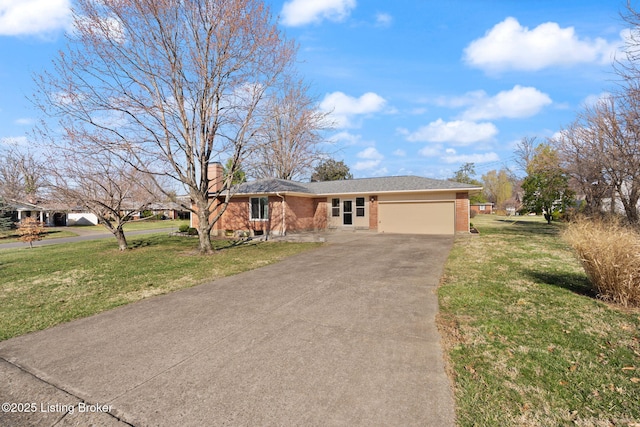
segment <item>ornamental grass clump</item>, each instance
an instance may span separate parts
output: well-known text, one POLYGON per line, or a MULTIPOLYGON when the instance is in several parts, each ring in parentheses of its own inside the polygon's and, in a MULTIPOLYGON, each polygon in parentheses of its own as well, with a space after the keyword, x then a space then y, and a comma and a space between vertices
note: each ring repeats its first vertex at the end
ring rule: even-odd
POLYGON ((569 224, 564 234, 564 238, 575 250, 599 298, 626 306, 640 306, 640 235, 637 231, 623 225, 615 219, 596 219, 580 218, 569 224))

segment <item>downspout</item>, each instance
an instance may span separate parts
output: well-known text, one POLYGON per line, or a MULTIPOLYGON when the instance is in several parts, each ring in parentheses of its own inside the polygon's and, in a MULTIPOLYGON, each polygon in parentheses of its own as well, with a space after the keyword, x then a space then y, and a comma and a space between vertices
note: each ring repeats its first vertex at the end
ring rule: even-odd
POLYGON ((282 199, 281 203, 282 209, 282 234, 280 235, 285 236, 286 234, 286 214, 285 197, 278 192, 276 192, 276 196, 280 197, 282 199))

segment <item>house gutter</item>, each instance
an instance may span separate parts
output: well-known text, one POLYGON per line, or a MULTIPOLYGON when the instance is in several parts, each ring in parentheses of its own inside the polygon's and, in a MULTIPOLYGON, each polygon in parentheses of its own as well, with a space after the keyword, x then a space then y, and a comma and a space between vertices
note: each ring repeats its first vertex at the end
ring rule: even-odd
POLYGON ((281 200, 282 212, 282 236, 286 236, 286 211, 285 200, 285 196, 280 194, 279 192, 276 192, 276 196, 280 197, 282 201, 281 200))

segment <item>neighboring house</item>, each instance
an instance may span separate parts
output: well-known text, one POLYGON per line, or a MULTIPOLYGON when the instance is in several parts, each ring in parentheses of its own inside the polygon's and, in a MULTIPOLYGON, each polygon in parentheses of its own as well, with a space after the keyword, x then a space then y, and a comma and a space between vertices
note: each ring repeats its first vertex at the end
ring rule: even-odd
POLYGON ((49 202, 44 202, 38 205, 25 202, 13 201, 9 201, 10 210, 14 222, 19 222, 23 219, 29 217, 34 217, 47 226, 85 225, 95 225, 98 223, 97 218, 93 214, 85 212, 79 209, 70 209, 61 205, 49 202))
MULTIPOLYGON (((382 233, 437 234, 454 234, 458 232, 469 232, 469 220, 470 212, 469 195, 479 193, 483 188, 467 184, 412 176, 398 176, 304 183, 278 179, 265 179, 244 183, 235 187, 228 207, 213 229, 211 234, 218 235, 241 231, 256 235, 266 234, 283 235, 289 232, 341 229, 346 230, 372 230, 382 233)), ((215 187, 223 173, 220 163, 209 164, 209 175, 213 194, 219 189, 215 187)), ((197 216, 192 215, 191 226, 196 226, 197 216)))
MULTIPOLYGON (((190 212, 182 207, 179 203, 172 202, 168 201, 169 202, 153 203, 148 206, 146 210, 150 212, 153 216, 160 216, 165 219, 175 220, 182 219, 189 219, 190 212)), ((181 196, 177 199, 187 199, 182 202, 184 203, 188 203, 188 197, 181 196)))
POLYGON ((471 204, 470 206, 470 210, 471 212, 475 212, 477 214, 492 214, 493 212, 493 203, 482 203, 478 204, 471 204))
POLYGON ((46 207, 31 203, 13 200, 8 200, 7 203, 9 209, 8 210, 14 222, 19 222, 24 219, 30 217, 36 218, 39 221, 47 225, 54 225, 54 213, 46 207))
POLYGON ((90 212, 79 210, 68 212, 66 215, 66 226, 89 226, 98 225, 99 223, 98 217, 94 214, 90 212))

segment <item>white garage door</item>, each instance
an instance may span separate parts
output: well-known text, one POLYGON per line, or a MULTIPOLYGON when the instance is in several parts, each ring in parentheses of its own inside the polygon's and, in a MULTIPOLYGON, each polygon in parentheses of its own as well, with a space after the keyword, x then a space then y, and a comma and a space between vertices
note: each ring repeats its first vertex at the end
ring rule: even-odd
POLYGON ((379 232, 414 234, 455 234, 455 201, 423 202, 425 201, 410 202, 381 202, 379 204, 379 232))

